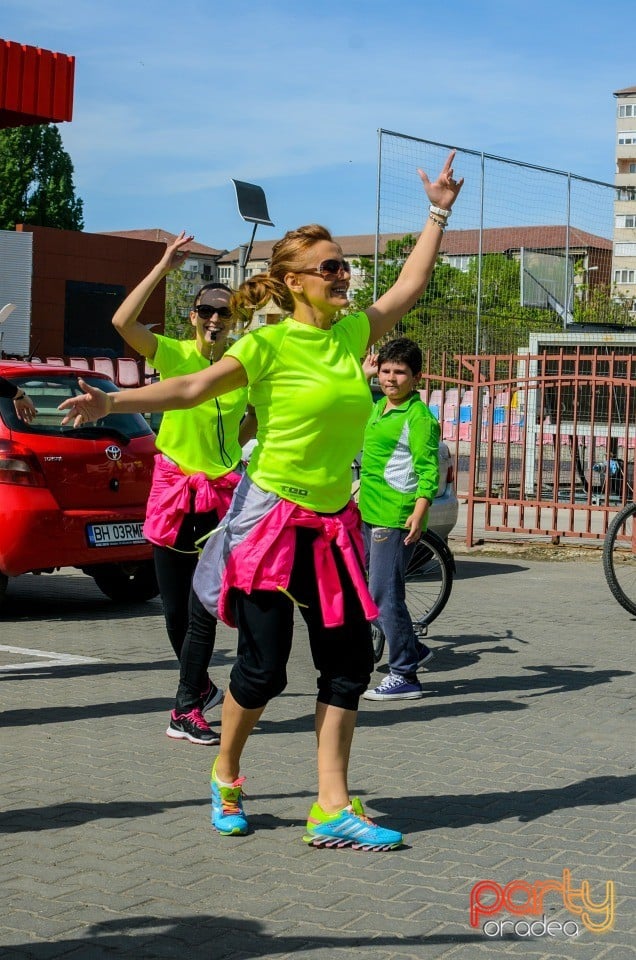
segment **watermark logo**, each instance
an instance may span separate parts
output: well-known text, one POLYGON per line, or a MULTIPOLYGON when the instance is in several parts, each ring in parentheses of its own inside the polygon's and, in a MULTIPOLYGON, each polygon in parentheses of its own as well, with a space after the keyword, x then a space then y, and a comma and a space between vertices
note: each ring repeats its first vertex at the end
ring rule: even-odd
POLYGON ((503 886, 493 880, 481 880, 472 887, 470 895, 470 923, 472 927, 479 927, 485 917, 482 928, 485 935, 491 938, 500 937, 509 932, 519 937, 557 936, 561 934, 571 938, 577 937, 580 931, 578 920, 587 930, 597 934, 605 933, 612 928, 614 921, 614 903, 615 893, 613 881, 606 881, 604 900, 593 900, 589 881, 584 880, 577 889, 572 883, 571 870, 563 869, 562 880, 539 880, 531 884, 517 879, 503 886), (561 895, 563 906, 579 919, 561 922, 546 919, 544 901, 548 893, 557 893, 561 895), (518 916, 541 918, 532 921, 505 919, 491 919, 502 912, 518 916))

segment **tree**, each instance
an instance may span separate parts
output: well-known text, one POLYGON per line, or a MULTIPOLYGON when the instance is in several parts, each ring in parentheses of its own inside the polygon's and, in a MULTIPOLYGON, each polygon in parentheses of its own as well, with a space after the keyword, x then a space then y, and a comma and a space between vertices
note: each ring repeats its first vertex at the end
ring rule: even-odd
MULTIPOLYGON (((521 306, 519 264, 515 259, 496 253, 483 255, 481 262, 481 277, 479 277, 477 257, 472 258, 465 271, 438 260, 427 289, 387 338, 404 335, 416 341, 428 357, 431 370, 439 370, 444 353, 449 364, 453 354, 471 355, 475 351, 477 328, 477 302, 480 289, 480 353, 508 354, 527 344, 530 331, 561 330, 561 318, 553 310, 521 306)), ((383 261, 378 266, 377 296, 382 295, 395 281, 403 263, 417 240, 415 236, 408 235, 398 241, 388 241, 383 261)), ((353 306, 362 310, 373 302, 373 261, 367 257, 355 262, 363 273, 363 283, 354 293, 353 306)))
POLYGON ((47 226, 70 230, 81 230, 83 226, 83 200, 76 198, 73 180, 73 166, 69 155, 63 148, 60 133, 55 125, 44 124, 35 126, 24 126, 0 131, 0 229, 13 230, 18 223, 47 226))
POLYGON ((169 272, 166 279, 165 318, 164 332, 166 336, 172 337, 180 340, 191 339, 194 335, 194 329, 190 321, 190 312, 193 300, 192 283, 182 267, 169 272))

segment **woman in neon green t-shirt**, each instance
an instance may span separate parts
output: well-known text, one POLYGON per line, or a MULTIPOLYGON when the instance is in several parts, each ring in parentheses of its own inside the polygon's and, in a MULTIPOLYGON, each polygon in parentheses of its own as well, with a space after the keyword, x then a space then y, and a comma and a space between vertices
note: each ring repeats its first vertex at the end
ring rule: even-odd
MULTIPOLYGON (((181 677, 175 705, 166 732, 169 737, 204 744, 218 744, 218 739, 202 713, 222 700, 222 693, 206 673, 214 646, 216 622, 191 596, 191 584, 198 557, 197 541, 216 527, 229 505, 233 491, 240 478, 236 468, 241 462, 243 444, 254 435, 255 424, 253 414, 246 416, 247 390, 243 388, 199 404, 195 409, 170 411, 164 414, 156 439, 157 451, 144 528, 145 537, 152 543, 155 567, 169 641, 181 666, 181 677)), ((188 317, 194 338, 178 339, 155 333, 140 320, 146 302, 162 280, 172 271, 179 268, 189 253, 193 237, 182 233, 167 245, 159 261, 128 295, 113 316, 112 324, 125 341, 152 364, 162 380, 207 369, 222 357, 232 325, 229 304, 232 290, 224 284, 207 283, 197 291, 188 317)))
POLYGON ((335 319, 347 306, 350 269, 326 229, 315 225, 292 231, 274 245, 269 273, 246 282, 232 299, 232 312, 245 317, 271 297, 291 315, 277 326, 257 330, 243 338, 210 370, 132 391, 103 395, 93 389, 60 405, 77 425, 116 410, 120 412, 187 407, 247 384, 258 422, 258 449, 225 517, 223 533, 215 535, 200 561, 195 584, 239 630, 238 652, 223 707, 221 748, 212 770, 212 824, 223 835, 247 833, 248 823, 243 809, 240 761, 244 745, 269 699, 284 687, 293 625, 292 599, 297 600, 308 627, 313 659, 319 672, 316 717, 318 753, 318 799, 310 811, 304 840, 315 845, 386 849, 401 845, 402 835, 368 821, 358 798, 350 798, 347 773, 359 697, 365 690, 373 667, 369 622, 377 614, 364 583, 359 517, 350 500, 351 461, 359 449, 371 401, 359 361, 370 345, 386 334, 420 297, 432 274, 446 221, 464 180, 453 179, 453 150, 435 182, 419 171, 432 208, 423 230, 393 287, 364 312, 335 319), (216 556, 224 562, 214 598, 199 575, 213 571, 216 556))

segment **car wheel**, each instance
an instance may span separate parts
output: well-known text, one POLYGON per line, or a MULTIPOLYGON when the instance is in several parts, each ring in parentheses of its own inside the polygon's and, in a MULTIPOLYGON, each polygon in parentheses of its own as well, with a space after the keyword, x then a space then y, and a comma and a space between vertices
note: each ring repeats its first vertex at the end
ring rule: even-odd
POLYGON ((0 572, 0 606, 3 603, 6 593, 9 579, 8 576, 0 572))
POLYGON ((138 564, 125 564, 97 566, 85 571, 94 578, 96 584, 101 591, 112 600, 120 602, 145 602, 157 596, 159 592, 153 561, 145 561, 138 564))

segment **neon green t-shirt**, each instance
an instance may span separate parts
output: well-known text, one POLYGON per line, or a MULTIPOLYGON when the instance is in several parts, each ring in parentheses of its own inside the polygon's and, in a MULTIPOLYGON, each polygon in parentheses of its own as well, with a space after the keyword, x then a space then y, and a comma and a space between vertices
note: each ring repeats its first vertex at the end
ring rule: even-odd
POLYGON ((353 312, 325 331, 289 318, 276 325, 262 327, 249 333, 231 347, 227 354, 238 360, 245 369, 249 385, 249 401, 255 408, 258 423, 257 444, 248 467, 248 474, 259 487, 320 513, 335 513, 345 506, 351 495, 351 464, 361 446, 364 428, 372 406, 372 398, 359 361, 367 349, 370 327, 366 314, 353 312))
MULTIPOLYGON (((247 406, 247 388, 241 388, 218 398, 218 409, 215 399, 208 400, 191 409, 167 411, 163 416, 156 443, 158 449, 177 464, 186 475, 201 472, 213 479, 227 473, 235 467, 241 458, 241 448, 238 442, 239 426, 247 406)), ((152 363, 163 379, 192 373, 208 368, 211 362, 199 352, 195 340, 181 341, 156 334, 158 345, 152 363)))

